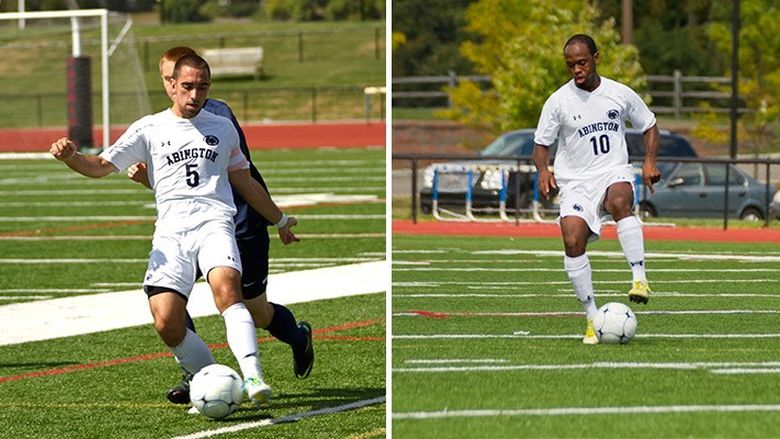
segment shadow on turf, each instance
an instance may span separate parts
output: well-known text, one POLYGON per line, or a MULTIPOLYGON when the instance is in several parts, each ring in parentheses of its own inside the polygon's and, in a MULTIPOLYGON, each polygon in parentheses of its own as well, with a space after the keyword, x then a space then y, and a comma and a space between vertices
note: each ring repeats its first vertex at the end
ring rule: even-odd
POLYGON ((80 364, 80 362, 72 361, 50 361, 48 362, 27 362, 5 363, 0 363, 0 370, 5 369, 23 368, 24 369, 43 369, 66 366, 80 364))
MULTIPOLYGON (((382 387, 360 387, 356 388, 317 388, 310 391, 297 393, 281 393, 274 396, 270 409, 274 410, 285 409, 292 409, 296 412, 302 412, 337 406, 365 399, 369 399, 386 395, 386 389, 382 387)), ((243 407, 226 420, 232 421, 241 420, 258 420, 273 418, 265 409, 258 409, 250 407, 243 407)))

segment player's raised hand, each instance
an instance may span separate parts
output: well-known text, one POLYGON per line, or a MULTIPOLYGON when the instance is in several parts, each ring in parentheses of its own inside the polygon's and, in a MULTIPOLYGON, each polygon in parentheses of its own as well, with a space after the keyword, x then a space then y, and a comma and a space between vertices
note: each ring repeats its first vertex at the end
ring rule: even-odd
POLYGON ((71 140, 65 137, 59 139, 53 143, 50 148, 50 152, 56 159, 61 161, 65 161, 73 157, 76 152, 76 147, 71 140))
POLYGON ((647 186, 651 193, 654 193, 654 189, 653 185, 659 181, 660 181, 660 172, 655 164, 645 161, 643 165, 643 169, 642 173, 643 183, 647 186))
POLYGON ((553 173, 546 169, 539 171, 538 178, 538 186, 540 193, 545 199, 549 199, 551 191, 557 188, 557 183, 553 173))
POLYGON ((148 188, 151 188, 148 176, 148 172, 146 164, 142 162, 139 162, 135 164, 128 167, 127 174, 128 178, 145 186, 148 188))
POLYGON ((292 232, 291 228, 297 224, 297 218, 290 216, 284 226, 278 229, 279 236, 284 245, 286 245, 297 242, 301 240, 292 232))

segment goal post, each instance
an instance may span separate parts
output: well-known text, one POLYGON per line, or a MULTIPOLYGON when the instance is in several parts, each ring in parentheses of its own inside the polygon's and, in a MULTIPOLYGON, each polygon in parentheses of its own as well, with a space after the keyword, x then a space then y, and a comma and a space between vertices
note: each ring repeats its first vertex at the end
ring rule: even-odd
POLYGON ((41 19, 64 18, 98 17, 100 21, 100 29, 101 83, 102 94, 101 98, 102 104, 102 144, 104 148, 110 145, 110 95, 109 72, 108 49, 108 9, 85 9, 83 10, 43 11, 23 12, 16 12, 0 13, 0 20, 24 20, 41 19))

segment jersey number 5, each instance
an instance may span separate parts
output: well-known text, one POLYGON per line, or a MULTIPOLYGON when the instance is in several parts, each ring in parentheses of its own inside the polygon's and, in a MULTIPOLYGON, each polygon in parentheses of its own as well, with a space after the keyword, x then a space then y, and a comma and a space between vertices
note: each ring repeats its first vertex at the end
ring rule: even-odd
POLYGON ((196 169, 198 165, 196 164, 186 164, 186 177, 187 175, 186 181, 187 185, 191 187, 196 187, 199 183, 199 175, 196 169))
POLYGON ((594 155, 598 155, 600 153, 605 154, 610 151, 610 144, 608 135, 604 134, 596 138, 596 136, 590 138, 590 143, 592 144, 594 155))

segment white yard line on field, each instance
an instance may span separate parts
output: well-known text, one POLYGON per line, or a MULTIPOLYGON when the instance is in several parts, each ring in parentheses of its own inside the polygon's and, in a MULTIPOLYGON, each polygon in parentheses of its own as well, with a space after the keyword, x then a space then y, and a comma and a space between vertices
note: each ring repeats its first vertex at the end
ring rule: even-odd
MULTIPOLYGON (((405 373, 441 373, 519 371, 540 371, 586 369, 645 369, 682 370, 706 370, 716 374, 721 370, 730 370, 724 368, 738 368, 742 370, 769 370, 766 368, 775 368, 780 367, 780 362, 770 361, 766 362, 604 362, 561 364, 515 364, 463 366, 415 367, 405 367, 393 368, 392 372, 405 373)), ((427 364, 438 364, 436 363, 423 363, 427 364)))
POLYGON ((506 363, 510 361, 507 359, 411 359, 403 361, 404 363, 415 364, 441 364, 464 363, 506 363))
POLYGON ((467 410, 450 410, 423 412, 401 412, 392 414, 392 419, 417 419, 415 420, 450 418, 487 417, 551 416, 582 415, 586 416, 597 415, 622 414, 655 414, 678 413, 727 412, 753 412, 780 411, 780 405, 749 404, 741 405, 691 405, 612 407, 567 407, 551 408, 487 410, 483 409, 467 410))
MULTIPOLYGON (((0 236, 0 241, 66 241, 70 240, 77 241, 93 241, 134 240, 146 240, 151 242, 152 235, 59 235, 57 236, 0 236)), ((338 234, 310 234, 304 233, 295 235, 302 239, 340 239, 363 238, 384 238, 386 233, 356 233, 352 234, 348 233, 338 234)))
MULTIPOLYGON (((671 257, 683 260, 730 260, 760 262, 780 262, 780 256, 725 254, 680 253, 666 252, 646 252, 645 257, 649 260, 655 257, 669 258, 671 257)), ((562 258, 564 255, 563 251, 551 250, 486 250, 484 251, 476 251, 472 253, 478 255, 482 254, 489 255, 530 255, 540 257, 555 257, 562 258)), ((624 257, 622 252, 612 251, 588 251, 588 256, 602 256, 620 258, 624 257)))
MULTIPOLYGON (((51 189, 37 190, 31 189, 9 190, 4 190, 0 192, 0 196, 30 196, 39 195, 43 196, 56 195, 70 195, 74 196, 85 195, 108 194, 150 194, 149 190, 138 185, 138 187, 132 186, 127 189, 69 189, 59 190, 51 189)), ((358 186, 354 187, 350 186, 326 187, 293 187, 275 188, 272 190, 273 194, 285 193, 328 192, 337 192, 341 194, 355 192, 377 192, 386 190, 384 186, 358 186)))
POLYGON ((352 410, 372 405, 382 404, 386 402, 386 397, 385 396, 356 401, 351 403, 293 414, 273 419, 264 419, 259 421, 245 422, 230 426, 211 430, 206 430, 182 436, 177 436, 172 439, 199 439, 251 429, 256 429, 281 423, 294 422, 304 418, 341 412, 352 410))
MULTIPOLYGON (((398 340, 447 340, 470 339, 577 339, 582 338, 582 334, 560 335, 538 335, 530 334, 526 331, 517 331, 513 334, 413 334, 393 335, 391 339, 398 340)), ((685 339, 734 339, 757 338, 780 338, 780 333, 764 333, 742 334, 729 333, 731 334, 637 334, 635 338, 662 338, 685 339)))
POLYGON ((719 369, 715 369, 710 372, 717 374, 762 374, 771 373, 773 374, 780 373, 780 368, 774 367, 776 368, 754 368, 756 369, 748 368, 739 368, 719 369))
MULTIPOLYGON (((468 317, 527 317, 582 316, 584 312, 570 311, 540 312, 445 312, 439 313, 435 311, 426 311, 433 314, 440 314, 443 316, 468 317)), ((635 314, 640 315, 730 315, 753 314, 780 314, 780 310, 743 310, 734 309, 732 310, 666 310, 636 311, 635 314)), ((409 316, 420 317, 426 317, 422 314, 413 312, 401 312, 397 313, 393 313, 393 317, 409 316)))
MULTIPOLYGON (((120 216, 115 216, 28 216, 22 216, 12 217, 0 216, 0 222, 72 222, 95 221, 152 221, 156 220, 156 216, 120 216)), ((376 219, 385 219, 385 214, 304 214, 300 215, 294 215, 298 218, 309 220, 353 220, 376 219)))
MULTIPOLYGON (((561 268, 489 268, 473 267, 451 268, 425 267, 417 267, 413 268, 393 268, 393 271, 402 272, 557 272, 562 273, 565 271, 561 268)), ((687 272, 727 272, 732 273, 755 272, 777 272, 777 268, 739 268, 735 269, 713 268, 700 268, 678 269, 654 268, 649 270, 650 273, 665 272, 672 272, 676 273, 687 272)), ((620 273, 625 273, 628 269, 597 269, 599 273, 609 272, 620 273)))
MULTIPOLYGON (((393 299, 408 298, 533 298, 538 297, 571 299, 573 292, 568 292, 559 294, 547 293, 528 293, 506 294, 454 293, 415 293, 409 294, 397 293, 393 293, 393 299)), ((780 293, 712 293, 708 292, 696 293, 666 292, 653 292, 653 296, 658 297, 696 297, 700 298, 717 297, 757 297, 780 298, 780 293)), ((596 291, 598 297, 622 297, 626 296, 626 292, 619 292, 613 293, 596 291)))
MULTIPOLYGON (((97 332, 152 323, 146 294, 139 288, 128 291, 88 295, 0 306, 0 346, 97 332)), ((386 261, 377 261, 271 275, 269 279, 268 299, 281 304, 289 304, 356 295, 385 292, 388 284, 389 267, 386 261)), ((208 284, 200 283, 193 288, 187 310, 194 317, 218 314, 208 284)))

